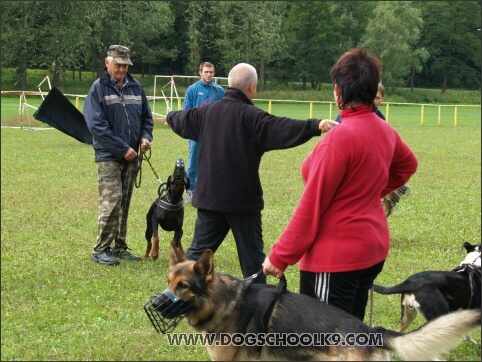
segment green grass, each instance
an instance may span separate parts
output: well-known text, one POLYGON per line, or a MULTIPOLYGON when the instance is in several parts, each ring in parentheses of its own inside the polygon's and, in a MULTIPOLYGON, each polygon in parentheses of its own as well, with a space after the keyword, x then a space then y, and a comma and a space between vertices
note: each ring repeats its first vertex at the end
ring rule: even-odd
MULTIPOLYGON (((465 127, 480 126, 481 118, 481 110, 480 105, 424 105, 423 120, 422 116, 422 105, 414 104, 384 103, 380 108, 387 118, 388 122, 395 126, 401 125, 446 126, 458 126, 465 127)), ((326 118, 335 119, 338 112, 333 102, 309 101, 290 101, 272 100, 271 108, 268 100, 255 99, 254 103, 259 107, 276 115, 289 116, 296 119, 319 118, 326 118)), ((48 125, 34 119, 33 115, 42 102, 42 98, 36 95, 26 96, 27 103, 32 107, 25 107, 21 118, 19 108, 19 96, 3 95, 1 99, 1 125, 6 126, 47 127, 48 125)), ((156 103, 150 102, 154 118, 159 121, 164 118, 168 111, 166 104, 163 100, 157 100, 156 103)), ((83 110, 84 98, 69 96, 68 97, 74 105, 78 101, 78 109, 83 110)), ((174 110, 178 109, 178 104, 175 100, 172 105, 174 110)))
MULTIPOLYGON (((143 310, 143 306, 152 295, 166 287, 169 233, 161 230, 161 256, 156 262, 123 262, 117 268, 92 263, 89 258, 96 239, 97 216, 96 168, 93 149, 53 129, 36 130, 26 127, 1 129, 2 236, 1 249, 1 360, 208 360, 204 346, 169 346, 165 335, 156 334, 143 310)), ((419 157, 419 169, 410 182, 411 194, 403 199, 389 219, 392 239, 391 250, 383 271, 376 280, 381 284, 396 284, 413 273, 424 270, 451 270, 465 257, 460 248, 464 241, 480 243, 481 217, 481 142, 480 116, 477 122, 469 122, 463 126, 422 127, 416 122, 398 120, 393 124, 419 157)), ((264 156, 260 170, 265 196, 266 207, 263 213, 265 252, 269 251, 287 224, 303 190, 299 169, 302 161, 320 139, 316 138, 293 149, 269 152, 264 156)), ((145 249, 145 214, 157 195, 158 182, 148 165, 144 164, 141 187, 134 191, 128 227, 128 241, 133 253, 140 255, 145 249)), ((178 156, 187 159, 187 143, 162 124, 156 122, 151 162, 163 181, 169 175, 178 156)), ((399 316, 399 297, 375 295, 373 324, 395 329, 399 316)), ((214 257, 217 271, 242 277, 232 236, 230 233, 214 257)), ((471 335, 479 342, 478 346, 463 342, 444 358, 451 360, 481 360, 479 331, 471 335)), ((183 244, 187 248, 192 237, 196 213, 192 205, 186 204, 183 244)), ((296 266, 290 266, 286 273, 289 291, 298 291, 298 271, 296 266)), ((18 122, 13 115, 5 120, 2 96, 2 125, 18 122)), ((174 332, 195 332, 183 321, 174 332)), ((418 317, 413 329, 423 324, 422 318, 418 317)), ((294 117, 298 114, 296 109, 284 114, 294 117)), ((270 277, 268 281, 273 284, 277 281, 270 277)))

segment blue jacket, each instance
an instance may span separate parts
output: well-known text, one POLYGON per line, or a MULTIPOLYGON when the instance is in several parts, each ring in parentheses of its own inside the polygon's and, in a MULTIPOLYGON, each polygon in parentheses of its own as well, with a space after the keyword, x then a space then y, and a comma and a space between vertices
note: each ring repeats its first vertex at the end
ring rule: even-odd
POLYGON ((120 91, 116 86, 105 68, 103 74, 94 82, 89 90, 84 106, 84 118, 93 137, 93 145, 95 152, 95 161, 116 161, 121 160, 130 147, 138 151, 141 138, 146 138, 152 141, 153 120, 151 111, 145 94, 141 84, 129 74, 125 75, 127 82, 120 91))
POLYGON ((200 80, 188 87, 185 96, 182 109, 187 109, 194 108, 200 106, 204 104, 211 103, 218 100, 222 98, 225 92, 223 88, 219 85, 213 81, 207 84, 200 80))

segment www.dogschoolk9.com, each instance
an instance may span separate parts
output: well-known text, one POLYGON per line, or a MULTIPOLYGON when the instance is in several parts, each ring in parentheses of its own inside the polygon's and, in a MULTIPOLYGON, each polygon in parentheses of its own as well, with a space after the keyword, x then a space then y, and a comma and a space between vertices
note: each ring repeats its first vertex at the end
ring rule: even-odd
POLYGON ((383 345, 382 333, 349 333, 345 335, 338 333, 246 333, 204 333, 169 333, 167 337, 169 345, 180 346, 193 346, 197 345, 212 346, 275 346, 279 347, 288 346, 360 346, 379 347, 383 345))

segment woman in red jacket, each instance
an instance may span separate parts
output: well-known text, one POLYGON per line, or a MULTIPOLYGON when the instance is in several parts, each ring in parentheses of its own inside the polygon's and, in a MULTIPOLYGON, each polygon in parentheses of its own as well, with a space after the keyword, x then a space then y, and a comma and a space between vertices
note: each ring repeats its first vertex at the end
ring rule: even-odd
POLYGON ((374 103, 381 72, 381 62, 374 56, 361 49, 354 49, 343 54, 331 70, 330 76, 334 86, 334 97, 344 121, 330 130, 303 162, 301 169, 305 190, 289 223, 263 264, 264 274, 280 278, 287 266, 299 262, 300 276, 300 292, 342 309, 363 320, 369 292, 375 278, 381 271, 389 250, 390 238, 387 221, 380 200, 384 196, 404 185, 416 171, 418 163, 414 153, 391 126, 376 115, 374 103))

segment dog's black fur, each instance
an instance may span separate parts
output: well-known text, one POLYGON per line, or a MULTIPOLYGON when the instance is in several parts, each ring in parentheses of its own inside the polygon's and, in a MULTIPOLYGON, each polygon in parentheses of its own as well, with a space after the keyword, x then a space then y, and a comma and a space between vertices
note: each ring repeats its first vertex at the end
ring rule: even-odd
POLYGON ((388 360, 391 352, 406 360, 423 360, 432 359, 439 356, 458 344, 462 335, 480 326, 480 311, 458 311, 434 320, 415 331, 406 334, 385 329, 381 327, 370 327, 349 313, 305 295, 291 292, 271 285, 249 282, 250 278, 240 280, 232 276, 215 272, 212 251, 207 249, 197 261, 186 260, 183 252, 171 245, 170 270, 167 289, 158 295, 152 305, 158 314, 169 319, 180 315, 197 331, 207 333, 215 338, 206 345, 211 360, 388 360), (347 337, 351 334, 380 335, 380 343, 353 345, 341 343, 322 343, 302 344, 276 343, 242 344, 220 344, 222 335, 239 335, 261 338, 290 333, 291 334, 330 337, 334 335, 347 337))
POLYGON ((167 231, 174 231, 174 236, 172 242, 175 246, 182 249, 181 240, 183 233, 184 209, 183 202, 183 192, 189 188, 190 182, 186 175, 183 158, 178 158, 176 162, 173 174, 170 175, 166 183, 161 185, 158 192, 159 196, 151 206, 146 216, 147 228, 146 226, 145 237, 147 241, 147 247, 143 258, 147 260, 150 256, 155 261, 159 255, 159 247, 158 226, 167 231))
MULTIPOLYGON (((374 291, 381 294, 401 294, 401 317, 398 330, 403 331, 407 328, 416 317, 419 311, 428 322, 444 314, 461 309, 481 309, 480 268, 468 264, 464 264, 450 271, 425 271, 414 274, 400 284, 390 287, 374 285, 374 291)), ((480 252, 481 248, 480 244, 475 245, 465 242, 462 247, 466 249, 467 253, 480 252)), ((472 338, 465 338, 473 342, 472 338)))

